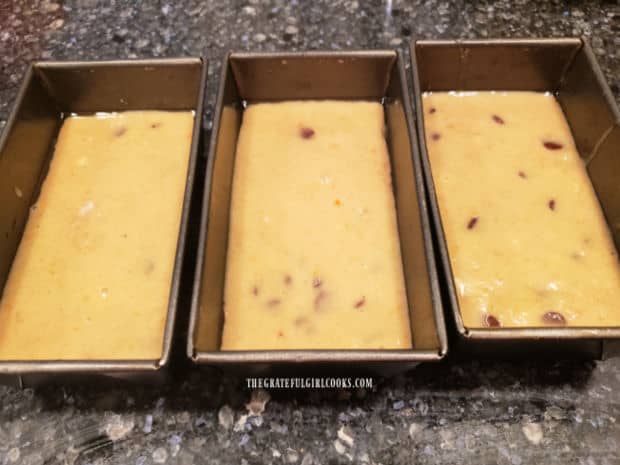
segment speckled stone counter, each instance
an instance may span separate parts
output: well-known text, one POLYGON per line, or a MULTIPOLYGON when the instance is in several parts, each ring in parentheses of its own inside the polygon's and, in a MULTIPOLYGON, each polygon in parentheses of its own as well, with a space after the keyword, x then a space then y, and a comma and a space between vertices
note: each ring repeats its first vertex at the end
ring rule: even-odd
MULTIPOLYGON (((447 362, 434 366, 422 366, 408 374, 385 380, 376 378, 374 388, 365 390, 250 391, 244 380, 212 371, 193 372, 186 366, 174 373, 173 382, 163 387, 93 386, 50 387, 20 390, 0 386, 0 464, 176 464, 209 463, 263 464, 402 463, 437 464, 620 464, 620 359, 601 362, 447 362)), ((203 2, 193 1, 74 0, 63 2, 11 0, 0 2, 0 132, 4 125, 28 61, 35 59, 92 59, 192 55, 203 54, 211 59, 205 129, 208 136, 221 60, 226 50, 284 50, 400 47, 408 56, 407 41, 413 38, 451 38, 585 36, 590 40, 617 101, 620 97, 620 4, 616 2, 505 1, 491 2, 442 1, 266 1, 203 2)))

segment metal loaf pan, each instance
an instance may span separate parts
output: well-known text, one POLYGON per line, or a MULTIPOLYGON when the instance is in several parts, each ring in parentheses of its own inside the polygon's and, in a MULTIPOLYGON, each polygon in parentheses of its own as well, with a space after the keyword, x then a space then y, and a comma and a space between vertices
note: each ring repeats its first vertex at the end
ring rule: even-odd
POLYGON ((17 97, 14 108, 0 139, 0 294, 5 284, 28 217, 30 206, 36 201, 53 153, 56 140, 64 115, 75 113, 109 112, 131 110, 195 110, 195 121, 180 225, 161 358, 157 360, 135 360, 117 361, 95 360, 71 361, 0 361, 0 382, 22 385, 53 381, 62 382, 93 377, 140 378, 155 380, 161 378, 170 356, 174 325, 177 312, 180 282, 189 217, 190 203, 201 136, 201 121, 205 83, 207 74, 207 61, 201 58, 180 58, 121 61, 65 62, 35 62, 29 68, 17 97), (20 186, 21 198, 15 195, 14 186, 20 186))
POLYGON ((387 374, 408 369, 420 362, 440 360, 447 351, 446 335, 433 254, 421 171, 403 60, 395 50, 377 51, 277 53, 230 53, 224 64, 214 121, 206 175, 201 228, 187 348, 188 356, 197 364, 216 365, 243 372, 269 372, 299 368, 326 373, 331 368, 387 374), (361 99, 383 101, 385 110, 388 146, 390 153, 399 232, 414 345, 412 350, 293 350, 271 351, 220 351, 220 341, 224 317, 223 302, 231 189, 234 166, 236 143, 245 103, 256 101, 299 100, 302 99, 361 99))
POLYGON ((569 124, 579 152, 585 163, 617 247, 620 245, 620 191, 616 188, 620 177, 620 114, 590 47, 584 40, 577 38, 560 39, 519 39, 447 41, 416 41, 411 43, 411 56, 420 150, 434 227, 438 258, 442 268, 445 300, 448 311, 448 322, 454 336, 453 352, 457 357, 488 356, 506 358, 540 357, 597 359, 617 354, 620 328, 522 328, 471 329, 464 327, 460 314, 459 305, 425 141, 424 116, 422 110, 422 93, 427 91, 474 90, 513 90, 551 92, 555 95, 569 124))

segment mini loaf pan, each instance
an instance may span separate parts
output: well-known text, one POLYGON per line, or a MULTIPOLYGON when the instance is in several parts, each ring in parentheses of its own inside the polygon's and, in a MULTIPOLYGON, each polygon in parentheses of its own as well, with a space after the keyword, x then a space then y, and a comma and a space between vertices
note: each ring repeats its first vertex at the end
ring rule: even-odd
POLYGON ((461 318, 455 285, 425 141, 424 116, 422 110, 422 94, 427 91, 480 90, 552 92, 556 97, 570 126, 578 150, 585 163, 617 247, 620 243, 620 195, 617 185, 620 174, 620 117, 613 98, 589 45, 580 38, 561 39, 435 41, 416 41, 411 43, 411 56, 420 150, 431 212, 433 217, 438 260, 442 267, 445 305, 449 311, 447 320, 453 336, 452 353, 458 357, 478 356, 508 358, 540 357, 597 359, 617 355, 620 328, 506 328, 470 329, 465 327, 461 318))
POLYGON ((422 172, 420 167, 403 59, 395 50, 380 51, 276 53, 230 53, 224 63, 208 158, 193 297, 187 348, 188 356, 197 364, 217 365, 243 372, 269 372, 299 368, 325 373, 332 367, 350 367, 354 370, 385 374, 410 368, 420 362, 441 360, 447 350, 446 335, 431 241, 432 237, 426 209, 422 172), (385 107, 387 139, 391 161, 398 225, 413 339, 413 350, 301 350, 219 351, 224 317, 223 301, 231 193, 236 144, 245 103, 259 101, 298 100, 304 99, 357 99, 381 101, 385 107))
POLYGON ((107 361, 103 360, 59 361, 0 361, 0 383, 23 385, 82 379, 91 377, 138 378, 156 381, 162 377, 170 357, 173 332, 178 305, 179 291, 197 157, 201 140, 201 118, 208 63, 203 58, 180 58, 123 61, 63 62, 35 62, 29 68, 17 97, 14 108, 0 139, 0 294, 6 282, 28 218, 31 205, 35 203, 52 157, 58 133, 65 115, 85 113, 137 110, 194 110, 195 120, 169 301, 161 359, 156 360, 107 361), (21 197, 15 196, 15 186, 19 186, 21 197))

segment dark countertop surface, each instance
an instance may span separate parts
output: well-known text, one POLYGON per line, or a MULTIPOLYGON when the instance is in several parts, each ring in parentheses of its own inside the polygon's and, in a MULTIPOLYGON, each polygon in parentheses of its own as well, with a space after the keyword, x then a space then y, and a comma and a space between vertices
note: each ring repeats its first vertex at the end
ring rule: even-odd
MULTIPOLYGON (((152 464, 233 463, 242 464, 421 463, 533 464, 554 463, 587 465, 620 463, 620 358, 601 362, 445 362, 435 366, 425 366, 391 379, 375 378, 373 389, 297 391, 271 390, 268 401, 265 392, 246 389, 245 380, 209 371, 176 373, 174 382, 162 387, 84 386, 50 387, 21 390, 0 386, 0 464, 152 464)), ((226 50, 289 50, 400 47, 408 58, 407 42, 415 38, 453 38, 583 36, 590 40, 617 101, 620 97, 620 3, 616 1, 441 1, 332 1, 236 0, 231 2, 98 0, 39 1, 35 0, 0 1, 0 132, 4 126, 28 61, 35 59, 88 59, 181 56, 204 54, 210 59, 206 130, 208 134, 221 61, 226 50)))

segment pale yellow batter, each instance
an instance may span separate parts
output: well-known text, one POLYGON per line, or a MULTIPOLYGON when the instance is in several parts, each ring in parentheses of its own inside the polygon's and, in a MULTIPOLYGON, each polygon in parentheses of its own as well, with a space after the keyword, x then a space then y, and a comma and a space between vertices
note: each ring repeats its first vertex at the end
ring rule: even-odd
POLYGON ((474 93, 434 93, 424 95, 424 119, 427 145, 463 321, 466 327, 537 327, 576 326, 595 327, 620 325, 620 269, 617 255, 600 207, 560 107, 552 95, 529 92, 478 92, 474 93))
POLYGON ((0 302, 0 360, 158 359, 162 353, 164 330, 192 136, 193 116, 192 112, 166 112, 146 111, 95 116, 66 118, 61 129, 48 175, 43 184, 40 196, 31 214, 0 302))
POLYGON ((309 101, 250 105, 245 111, 237 148, 233 186, 225 294, 225 320, 222 350, 265 349, 313 349, 406 348, 411 346, 409 323, 388 155, 384 134, 384 113, 380 103, 361 102, 309 101))

